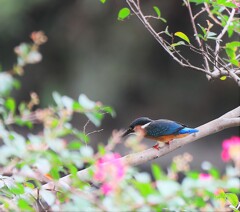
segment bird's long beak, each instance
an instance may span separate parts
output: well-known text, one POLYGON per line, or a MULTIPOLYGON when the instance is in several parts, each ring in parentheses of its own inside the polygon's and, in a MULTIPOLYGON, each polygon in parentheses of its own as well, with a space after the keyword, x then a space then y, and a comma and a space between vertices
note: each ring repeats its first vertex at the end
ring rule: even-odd
POLYGON ((130 128, 126 130, 122 135, 122 137, 124 137, 129 134, 134 132, 134 130, 130 128))

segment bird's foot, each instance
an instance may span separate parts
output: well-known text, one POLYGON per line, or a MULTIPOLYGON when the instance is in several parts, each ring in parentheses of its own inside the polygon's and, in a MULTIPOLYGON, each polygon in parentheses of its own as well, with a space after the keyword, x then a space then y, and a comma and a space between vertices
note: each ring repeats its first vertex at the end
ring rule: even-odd
POLYGON ((170 142, 174 140, 173 139, 168 141, 165 143, 168 145, 170 145, 170 142))
POLYGON ((160 147, 158 143, 154 145, 153 148, 159 151, 160 147))

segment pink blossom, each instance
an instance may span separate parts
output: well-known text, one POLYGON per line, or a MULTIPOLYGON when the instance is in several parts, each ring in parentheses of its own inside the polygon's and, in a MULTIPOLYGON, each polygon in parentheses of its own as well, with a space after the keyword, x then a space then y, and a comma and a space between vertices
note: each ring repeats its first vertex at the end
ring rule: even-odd
POLYGON ((235 160, 240 159, 240 137, 236 136, 232 136, 232 137, 223 141, 222 146, 222 152, 221 154, 222 160, 226 162, 230 160, 230 159, 235 160))
POLYGON ((211 180, 212 178, 212 176, 210 174, 206 173, 200 173, 199 178, 201 180, 211 180))
POLYGON ((113 185, 112 185, 109 183, 104 183, 103 185, 102 183, 101 189, 102 193, 106 195, 107 195, 113 191, 114 189, 113 185))
POLYGON ((110 153, 105 155, 102 158, 98 159, 96 163, 96 167, 94 175, 94 180, 98 181, 102 183, 101 190, 105 195, 106 195, 113 191, 117 189, 118 185, 123 179, 125 175, 126 171, 126 167, 123 162, 118 158, 122 157, 117 153, 110 153))

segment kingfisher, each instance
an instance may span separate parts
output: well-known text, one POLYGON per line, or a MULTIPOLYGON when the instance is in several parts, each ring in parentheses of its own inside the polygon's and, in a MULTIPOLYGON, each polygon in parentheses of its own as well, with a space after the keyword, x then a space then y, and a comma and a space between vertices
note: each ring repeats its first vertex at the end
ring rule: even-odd
POLYGON ((174 139, 178 138, 182 138, 188 135, 193 133, 197 133, 199 130, 192 128, 190 128, 185 125, 175 121, 165 119, 153 120, 147 117, 142 117, 135 119, 130 125, 128 129, 123 133, 122 137, 123 137, 129 134, 139 134, 146 138, 148 138, 157 141, 157 144, 152 147, 158 150, 160 149, 159 144, 159 142, 162 142, 168 144, 174 139))

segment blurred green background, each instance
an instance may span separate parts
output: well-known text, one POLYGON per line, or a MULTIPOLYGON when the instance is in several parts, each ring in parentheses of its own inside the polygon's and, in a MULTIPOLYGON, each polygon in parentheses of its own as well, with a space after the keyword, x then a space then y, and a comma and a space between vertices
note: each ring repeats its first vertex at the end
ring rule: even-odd
MULTIPOLYGON (((41 49, 43 60, 39 65, 27 66, 26 72, 22 79, 22 89, 13 93, 17 100, 28 100, 30 91, 35 91, 39 94, 42 107, 52 103, 52 92, 56 91, 77 99, 80 93, 84 93, 91 99, 111 105, 116 110, 117 116, 113 120, 110 116, 104 120, 102 126, 103 132, 91 135, 91 144, 104 143, 110 137, 112 130, 126 128, 133 119, 142 116, 147 116, 153 119, 165 118, 181 122, 192 127, 196 127, 218 117, 239 105, 239 91, 236 83, 230 80, 208 82, 204 74, 180 67, 159 45, 136 17, 132 16, 128 21, 117 21, 117 16, 119 9, 126 5, 123 1, 109 0, 103 5, 97 0, 34 0, 0 0, 0 63, 4 71, 8 70, 17 59, 12 49, 21 42, 30 42, 29 36, 32 31, 43 30, 48 37, 48 41, 41 49)), ((226 138, 240 133, 236 127, 199 140, 155 161, 164 166, 170 163, 172 157, 183 152, 190 152, 194 157, 193 168, 200 169, 201 161, 208 160, 218 167, 223 168, 220 155, 221 151, 221 142, 226 138)), ((183 31, 193 40, 192 31, 186 8, 182 7, 182 2, 177 0, 170 1, 151 1, 144 4, 151 9, 151 5, 158 5, 162 13, 162 17, 166 18, 172 32, 183 31)), ((117 145, 116 151, 126 155, 129 151, 122 145, 117 145)), ((73 121, 77 127, 82 128, 85 121, 77 119, 73 121)), ((191 57, 192 61, 199 62, 199 57, 191 57)), ((145 140, 145 144, 150 146, 155 143, 145 140)), ((90 126, 88 130, 94 130, 94 126, 90 126)), ((160 24, 160 28, 164 29, 166 27, 160 24)), ((151 162, 142 166, 147 167, 151 162)))

